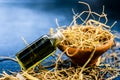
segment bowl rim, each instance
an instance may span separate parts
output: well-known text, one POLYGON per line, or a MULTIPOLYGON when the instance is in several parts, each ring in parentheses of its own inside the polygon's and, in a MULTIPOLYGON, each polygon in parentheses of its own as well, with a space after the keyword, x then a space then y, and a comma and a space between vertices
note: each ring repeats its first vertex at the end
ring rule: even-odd
MULTIPOLYGON (((109 39, 108 42, 106 44, 99 46, 96 47, 96 51, 100 51, 104 49, 105 49, 105 50, 110 48, 113 44, 114 40, 114 37, 111 37, 110 41, 109 39)), ((70 57, 70 56, 74 56, 72 55, 71 55, 68 53, 69 52, 64 50, 68 49, 69 51, 70 49, 74 50, 74 53, 76 51, 77 47, 72 47, 65 45, 64 46, 61 42, 59 45, 58 43, 58 48, 62 51, 65 51, 65 53, 70 57)), ((81 51, 86 52, 90 52, 94 50, 93 48, 86 48, 84 49, 78 48, 78 52, 79 51, 83 52, 81 51)), ((76 54, 78 53, 73 54, 75 55, 76 54)))

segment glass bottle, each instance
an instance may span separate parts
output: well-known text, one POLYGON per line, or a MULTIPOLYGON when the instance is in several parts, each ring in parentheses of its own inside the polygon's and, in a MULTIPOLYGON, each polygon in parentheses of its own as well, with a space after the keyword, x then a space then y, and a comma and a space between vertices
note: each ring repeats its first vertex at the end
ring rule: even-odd
POLYGON ((34 67, 45 59, 49 56, 54 52, 55 52, 56 48, 56 44, 62 40, 63 38, 63 37, 62 33, 58 30, 57 32, 51 35, 44 35, 42 36, 38 39, 26 47, 22 50, 16 54, 16 58, 19 64, 23 70, 27 70, 34 67))

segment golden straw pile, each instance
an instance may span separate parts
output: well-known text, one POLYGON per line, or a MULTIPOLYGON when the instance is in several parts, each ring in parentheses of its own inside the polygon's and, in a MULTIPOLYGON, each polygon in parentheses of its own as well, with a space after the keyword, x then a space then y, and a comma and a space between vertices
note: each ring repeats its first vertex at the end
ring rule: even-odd
POLYGON ((91 26, 87 25, 87 26, 80 25, 76 25, 72 27, 67 27, 67 29, 63 30, 63 35, 65 36, 65 40, 61 43, 63 44, 71 47, 78 47, 83 49, 88 48, 93 48, 94 46, 98 47, 96 46, 100 46, 107 43, 107 41, 109 41, 113 35, 107 30, 105 30, 101 27, 103 26, 93 26, 95 25, 91 26))
MULTIPOLYGON (((62 61, 62 57, 64 53, 60 54, 57 53, 53 55, 53 58, 56 54, 58 57, 56 58, 56 62, 52 65, 52 69, 51 70, 47 70, 45 66, 41 67, 38 65, 40 67, 37 67, 37 72, 33 69, 30 71, 24 71, 17 73, 14 75, 8 75, 5 71, 0 79, 1 80, 110 80, 115 78, 120 75, 120 65, 119 61, 120 59, 116 56, 120 56, 120 53, 113 52, 116 51, 111 48, 111 52, 105 54, 108 54, 106 55, 105 55, 101 58, 99 66, 95 66, 91 67, 83 68, 79 66, 75 66, 71 64, 67 67, 63 67, 66 65, 67 65, 63 59, 62 61), (60 65, 65 65, 60 68, 59 69, 60 65)), ((82 13, 78 14, 76 14, 73 10, 74 15, 73 20, 69 26, 65 29, 62 28, 61 30, 65 38, 61 43, 73 47, 78 47, 78 46, 83 49, 86 48, 93 48, 95 45, 96 47, 101 45, 106 44, 109 39, 114 38, 113 34, 110 31, 116 22, 114 23, 113 24, 111 27, 106 25, 106 24, 108 21, 108 20, 105 13, 104 12, 104 6, 103 9, 102 14, 97 14, 99 13, 92 12, 90 7, 87 3, 83 2, 78 2, 87 6, 89 10, 87 11, 83 11, 82 13), (79 19, 84 22, 79 25, 76 23, 77 19, 79 19), (85 20, 81 17, 86 13, 88 14, 85 19, 85 20), (103 23, 100 22, 102 17, 103 18, 105 19, 105 22, 103 23), (96 20, 94 16, 94 15, 100 17, 96 20), (90 18, 92 17, 93 19, 90 18)), ((48 65, 47 67, 50 67, 51 65, 50 66, 48 65)), ((70 62, 69 60, 68 64, 70 62)), ((117 47, 119 46, 114 46, 117 47)))

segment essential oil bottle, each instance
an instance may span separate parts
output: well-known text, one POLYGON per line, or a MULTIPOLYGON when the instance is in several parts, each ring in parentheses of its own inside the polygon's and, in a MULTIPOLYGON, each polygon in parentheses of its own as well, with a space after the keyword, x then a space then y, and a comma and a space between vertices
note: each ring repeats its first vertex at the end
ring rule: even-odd
POLYGON ((63 39, 63 37, 62 33, 58 30, 57 32, 51 35, 44 35, 42 36, 38 39, 26 47, 22 50, 16 54, 16 58, 19 64, 23 70, 27 70, 32 68, 39 64, 41 62, 49 56, 54 52, 55 52, 56 48, 56 44, 63 39))

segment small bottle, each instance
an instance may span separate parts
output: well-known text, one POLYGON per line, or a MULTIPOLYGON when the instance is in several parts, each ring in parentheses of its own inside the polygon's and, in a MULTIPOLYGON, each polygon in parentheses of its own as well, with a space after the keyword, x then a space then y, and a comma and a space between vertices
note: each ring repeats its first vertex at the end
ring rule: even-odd
POLYGON ((45 35, 41 37, 32 43, 22 50, 16 54, 16 58, 19 64, 23 70, 27 70, 32 68, 39 64, 41 62, 49 56, 51 55, 49 54, 52 54, 56 49, 56 44, 62 40, 63 38, 63 37, 62 33, 58 30, 57 32, 51 35, 45 35))

